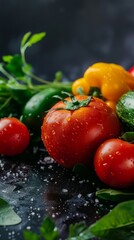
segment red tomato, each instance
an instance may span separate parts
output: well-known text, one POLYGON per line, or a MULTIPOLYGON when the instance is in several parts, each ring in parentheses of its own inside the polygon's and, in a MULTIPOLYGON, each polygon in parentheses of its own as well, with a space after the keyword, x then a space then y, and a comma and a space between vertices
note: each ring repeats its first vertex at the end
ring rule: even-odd
POLYGON ((0 154, 8 155, 11 156, 16 155, 22 153, 27 146, 28 146, 30 139, 30 135, 28 130, 26 126, 16 118, 2 118, 0 121, 0 154))
MULTIPOLYGON (((118 136, 120 133, 120 124, 118 118, 114 112, 105 102, 98 98, 92 98, 90 102, 87 106, 79 108, 75 110, 69 110, 63 109, 67 105, 61 101, 54 105, 47 114, 44 119, 41 131, 42 133, 42 139, 45 146, 50 156, 60 164, 67 168, 71 168, 77 164, 89 164, 97 148, 103 141, 112 137, 113 136, 118 136)), ((86 99, 87 100, 88 96, 83 96, 79 95, 74 98, 81 102, 86 99)), ((71 99, 67 97, 67 101, 71 102, 71 99)))
POLYGON ((95 169, 97 175, 100 179, 102 181, 106 184, 111 187, 120 188, 126 188, 131 186, 134 185, 134 144, 126 142, 126 141, 119 139, 110 139, 101 144, 96 152, 94 159, 94 163, 95 169))

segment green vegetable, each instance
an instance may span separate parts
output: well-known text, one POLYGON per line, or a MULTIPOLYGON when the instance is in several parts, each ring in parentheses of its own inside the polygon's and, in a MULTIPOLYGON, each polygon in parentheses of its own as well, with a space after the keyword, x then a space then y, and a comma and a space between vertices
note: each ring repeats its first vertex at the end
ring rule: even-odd
MULTIPOLYGON (((116 239, 121 240, 133 240, 134 238, 134 200, 130 200, 122 203, 120 203, 115 207, 107 214, 88 227, 84 221, 78 223, 72 224, 69 227, 69 234, 66 240, 84 240, 95 239, 95 237, 99 237, 99 239, 103 239, 114 240, 116 239)), ((58 240, 60 235, 52 220, 48 217, 46 218, 45 218, 38 234, 34 234, 33 232, 29 231, 28 230, 24 231, 24 240, 30 240, 32 239, 37 240, 41 240, 42 238, 46 240, 58 240)))
POLYGON ((15 212, 12 208, 4 199, 0 198, 0 226, 13 225, 15 225, 21 222, 21 219, 15 212))
POLYGON ((24 236, 24 240, 38 240, 42 239, 43 236, 43 239, 48 240, 55 240, 59 238, 59 233, 56 227, 55 226, 54 222, 48 217, 46 217, 43 221, 39 230, 39 235, 36 234, 30 231, 26 230, 25 230, 23 234, 24 236))
POLYGON ((133 141, 134 143, 134 132, 125 132, 120 138, 124 140, 132 143, 133 141))
POLYGON ((90 232, 96 236, 101 238, 104 239, 112 240, 116 239, 121 240, 133 240, 134 238, 134 200, 130 200, 130 201, 123 202, 118 204, 114 209, 95 223, 89 227, 90 232))
MULTIPOLYGON (((24 240, 42 240, 40 239, 49 240, 58 240, 60 235, 60 234, 57 228, 51 218, 47 217, 43 220, 43 221, 40 228, 39 229, 39 234, 36 234, 31 231, 27 230, 26 230, 23 232, 24 240)), ((69 227, 69 235, 67 239, 65 240, 86 240, 93 239, 94 235, 90 232, 89 231, 89 227, 88 229, 86 223, 82 221, 82 222, 77 223, 73 224, 72 223, 69 227)))
POLYGON ((102 190, 98 190, 96 193, 96 196, 101 199, 103 199, 118 202, 118 201, 122 201, 134 199, 134 192, 121 191, 112 189, 100 189, 102 190))
POLYGON ((23 36, 21 41, 20 48, 20 53, 13 55, 6 55, 2 57, 2 61, 0 64, 0 74, 1 72, 0 81, 0 117, 9 116, 14 116, 19 118, 26 103, 32 96, 44 89, 54 88, 58 90, 59 88, 65 90, 64 87, 66 88, 66 91, 70 91, 71 83, 62 82, 62 72, 57 72, 53 81, 48 81, 41 78, 33 74, 33 68, 31 64, 27 63, 25 55, 27 49, 44 38, 46 34, 45 32, 37 33, 32 35, 30 31, 23 36))
POLYGON ((134 131, 134 91, 128 91, 127 93, 123 94, 121 98, 118 101, 116 107, 116 111, 118 116, 121 120, 122 122, 129 130, 134 131))
POLYGON ((63 87, 65 88, 47 88, 34 95, 26 104, 24 107, 24 109, 21 117, 21 121, 26 124, 33 134, 34 133, 39 133, 40 135, 41 124, 42 126, 43 119, 46 113, 55 103, 59 101, 59 98, 56 97, 57 95, 61 97, 65 97, 67 96, 62 90, 72 91, 67 87, 63 87))
POLYGON ((86 223, 82 221, 83 222, 74 223, 76 224, 71 224, 69 227, 69 237, 65 240, 86 240, 93 239, 93 237, 95 237, 89 230, 89 229, 86 224, 86 223))

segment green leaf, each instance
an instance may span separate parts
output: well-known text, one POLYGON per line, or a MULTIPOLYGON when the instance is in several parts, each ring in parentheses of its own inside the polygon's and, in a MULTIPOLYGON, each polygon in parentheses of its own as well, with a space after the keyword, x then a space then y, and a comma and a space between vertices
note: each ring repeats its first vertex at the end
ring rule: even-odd
POLYGON ((25 230, 23 233, 24 240, 40 240, 39 234, 38 236, 37 234, 32 232, 33 231, 25 230))
POLYGON ((43 222, 40 228, 40 231, 45 240, 54 240, 58 239, 59 235, 59 233, 56 227, 55 226, 54 222, 48 217, 46 217, 43 222))
POLYGON ((102 190, 98 190, 96 193, 96 196, 99 198, 112 201, 122 201, 134 199, 134 192, 121 191, 112 189, 100 189, 102 190))
POLYGON ((116 239, 121 240, 133 240, 134 238, 134 200, 130 200, 130 201, 123 202, 118 204, 113 210, 104 216, 99 220, 95 223, 90 226, 89 229, 90 230, 92 234, 103 239, 114 240, 116 239))
POLYGON ((2 57, 2 60, 7 63, 8 63, 12 60, 13 56, 11 55, 6 55, 2 57))
POLYGON ((27 41, 31 34, 31 32, 27 32, 23 37, 21 41, 21 47, 23 47, 27 41))
POLYGON ((89 230, 86 225, 85 222, 78 222, 80 223, 71 224, 69 228, 69 237, 65 240, 88 240, 93 238, 94 236, 89 230))
POLYGON ((0 226, 13 225, 15 225, 21 222, 21 219, 15 212, 12 208, 4 199, 0 198, 0 226))
POLYGON ((7 70, 12 74, 17 77, 24 76, 24 72, 22 71, 22 67, 23 65, 21 56, 16 54, 17 55, 14 55, 9 63, 7 63, 5 67, 6 69, 7 70))
POLYGON ((72 237, 78 236, 80 233, 86 229, 86 225, 85 222, 78 222, 80 223, 71 224, 69 230, 69 236, 72 237))
POLYGON ((125 132, 120 138, 126 141, 130 142, 134 142, 134 132, 125 132))
POLYGON ((32 35, 28 42, 28 46, 31 46, 36 43, 42 40, 46 35, 46 33, 44 32, 40 32, 42 33, 37 33, 32 35))

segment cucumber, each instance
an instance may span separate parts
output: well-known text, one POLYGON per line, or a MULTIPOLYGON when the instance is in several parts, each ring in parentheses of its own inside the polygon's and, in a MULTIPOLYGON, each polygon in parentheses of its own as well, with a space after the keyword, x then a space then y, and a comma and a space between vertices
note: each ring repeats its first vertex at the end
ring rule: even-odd
POLYGON ((132 91, 129 91, 121 96, 121 97, 118 101, 116 105, 116 111, 117 115, 120 119, 124 125, 124 126, 128 128, 129 130, 134 131, 134 90, 130 90, 132 91))

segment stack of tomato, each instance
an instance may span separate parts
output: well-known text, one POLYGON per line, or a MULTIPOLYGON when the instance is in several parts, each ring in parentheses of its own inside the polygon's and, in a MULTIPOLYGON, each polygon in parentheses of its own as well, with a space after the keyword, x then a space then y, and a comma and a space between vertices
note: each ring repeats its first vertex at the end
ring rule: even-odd
MULTIPOLYGON (((72 168, 78 164, 83 164, 90 168, 93 166, 98 177, 106 184, 112 187, 121 188, 130 187, 134 185, 134 144, 123 140, 120 137, 124 129, 123 128, 120 120, 116 113, 115 108, 119 98, 125 93, 134 88, 134 80, 132 68, 129 72, 117 64, 97 63, 87 69, 83 77, 73 82, 72 87, 72 93, 66 99, 60 101, 53 106, 46 115, 42 124, 41 131, 41 137, 45 147, 52 158, 61 165, 67 168, 72 168), (95 90, 91 94, 91 89, 95 90)), ((11 155, 19 154, 27 148, 30 140, 30 135, 27 127, 20 121, 14 118, 4 118, 0 120, 0 154, 11 155)))
POLYGON ((134 144, 127 142, 120 138, 123 131, 122 125, 115 111, 115 107, 119 98, 125 93, 134 88, 134 78, 132 74, 133 68, 127 71, 122 67, 116 64, 100 63, 96 63, 86 70, 83 77, 73 82, 72 86, 72 90, 74 97, 67 98, 66 100, 58 102, 57 104, 53 106, 44 119, 42 127, 42 139, 51 157, 60 164, 68 168, 72 168, 77 164, 86 164, 89 168, 94 164, 95 171, 99 178, 106 184, 112 187, 121 188, 129 187, 134 185, 134 144), (89 95, 92 87, 95 91, 91 97, 84 95, 89 95), (93 96, 97 93, 102 99, 93 96))

